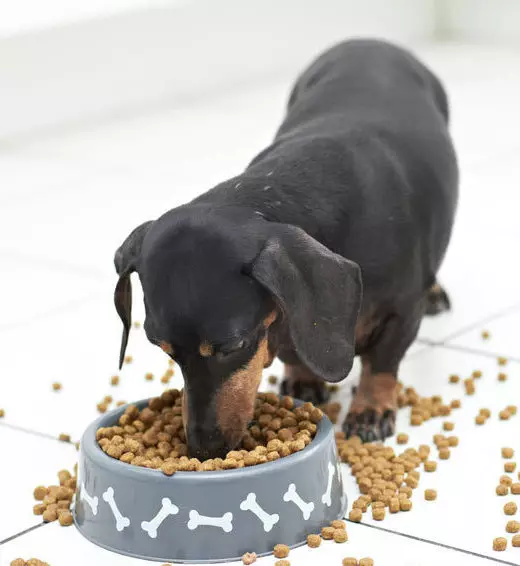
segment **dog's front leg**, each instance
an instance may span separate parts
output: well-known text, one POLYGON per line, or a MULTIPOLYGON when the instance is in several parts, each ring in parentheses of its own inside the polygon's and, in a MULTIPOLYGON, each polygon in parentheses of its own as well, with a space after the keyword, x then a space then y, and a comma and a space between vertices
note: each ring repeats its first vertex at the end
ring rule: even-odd
POLYGON ((285 373, 284 378, 281 384, 281 394, 288 395, 304 401, 319 405, 327 402, 330 396, 330 392, 326 384, 322 378, 312 372, 302 364, 289 364, 285 363, 285 373))
POLYGON ((394 434, 397 408, 397 378, 399 365, 408 348, 415 338, 417 333, 424 308, 424 304, 419 304, 407 316, 393 315, 382 322, 380 327, 375 329, 372 339, 362 355, 362 370, 361 379, 343 426, 344 431, 348 437, 358 435, 365 443, 384 439, 394 434))

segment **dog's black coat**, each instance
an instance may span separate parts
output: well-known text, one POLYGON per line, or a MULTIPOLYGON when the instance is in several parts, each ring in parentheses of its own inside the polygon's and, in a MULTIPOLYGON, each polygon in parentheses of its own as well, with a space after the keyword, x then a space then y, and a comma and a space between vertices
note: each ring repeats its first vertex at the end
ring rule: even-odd
POLYGON ((458 173, 456 159, 448 131, 448 103, 443 89, 436 77, 407 51, 379 40, 347 41, 322 54, 298 80, 290 97, 287 115, 272 144, 255 158, 241 175, 224 182, 191 202, 135 230, 116 253, 116 267, 120 277, 116 293, 116 304, 128 331, 130 322, 129 273, 137 269, 143 286, 147 313, 145 326, 149 339, 171 343, 184 374, 190 414, 188 440, 195 453, 205 456, 223 452, 231 446, 216 425, 214 397, 227 377, 250 360, 266 332, 261 322, 274 307, 281 315, 269 331, 269 343, 283 361, 292 364, 301 363, 325 380, 338 381, 348 374, 354 353, 368 356, 373 373, 386 372, 396 375, 399 363, 415 336, 424 311, 427 291, 433 285, 449 240, 457 202, 458 173), (203 359, 196 350, 202 340, 214 344, 218 355, 203 359), (354 334, 358 319, 373 321, 370 331, 356 342, 354 334))

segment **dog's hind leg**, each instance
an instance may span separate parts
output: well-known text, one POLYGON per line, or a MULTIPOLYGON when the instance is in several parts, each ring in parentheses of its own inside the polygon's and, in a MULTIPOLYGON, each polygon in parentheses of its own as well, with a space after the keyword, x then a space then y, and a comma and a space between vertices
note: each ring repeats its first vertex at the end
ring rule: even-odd
POLYGON ((436 315, 451 309, 451 303, 448 295, 444 289, 436 282, 427 290, 425 314, 431 316, 436 315))
POLYGON ((409 346, 414 340, 418 330, 424 307, 421 301, 407 316, 395 315, 386 318, 374 332, 371 339, 361 355, 362 363, 362 373, 359 385, 356 391, 344 424, 343 429, 347 436, 359 436, 363 442, 370 442, 384 439, 394 434, 397 409, 397 378, 399 365, 409 346))
POLYGON ((330 393, 323 379, 316 375, 304 366, 300 364, 293 365, 285 363, 285 374, 284 379, 281 384, 281 393, 308 402, 318 405, 325 403, 329 400, 330 393))

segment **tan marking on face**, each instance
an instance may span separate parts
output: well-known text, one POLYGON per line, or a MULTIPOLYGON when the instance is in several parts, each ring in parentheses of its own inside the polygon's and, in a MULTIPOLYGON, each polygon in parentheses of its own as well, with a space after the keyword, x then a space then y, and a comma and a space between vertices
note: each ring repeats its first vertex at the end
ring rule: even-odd
POLYGON ((174 354, 174 350, 171 344, 161 341, 159 344, 160 348, 166 353, 169 355, 173 356, 174 354))
POLYGON ((213 347, 212 345, 206 342, 204 342, 200 344, 199 348, 199 352, 202 357, 208 357, 212 356, 214 352, 213 347))
POLYGON ((227 379, 217 394, 216 403, 216 410, 217 424, 230 445, 236 445, 241 439, 253 415, 256 395, 261 380, 263 368, 269 357, 267 339, 263 339, 260 344, 255 354, 246 367, 237 371, 227 379))

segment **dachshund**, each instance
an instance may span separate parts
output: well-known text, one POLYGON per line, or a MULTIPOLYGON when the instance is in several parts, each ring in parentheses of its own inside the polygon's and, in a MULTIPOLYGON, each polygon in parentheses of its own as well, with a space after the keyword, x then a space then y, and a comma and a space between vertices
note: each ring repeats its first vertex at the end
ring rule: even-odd
POLYGON ((347 436, 359 435, 364 442, 382 439, 394 434, 397 403, 397 379, 400 362, 417 335, 422 316, 449 309, 449 298, 436 279, 448 245, 458 201, 458 164, 449 132, 449 112, 446 92, 434 74, 405 49, 380 40, 359 39, 342 42, 318 57, 300 76, 290 94, 286 116, 271 144, 254 158, 241 174, 225 181, 191 201, 135 228, 116 252, 114 262, 119 277, 114 294, 115 306, 124 326, 120 357, 122 364, 131 324, 131 272, 138 272, 144 295, 146 336, 179 364, 184 377, 184 423, 190 454, 201 459, 223 456, 239 444, 254 413, 255 399, 263 371, 276 356, 286 365, 282 393, 321 404, 327 400, 326 382, 340 382, 350 373, 355 355, 362 359, 361 378, 343 426, 347 436))

